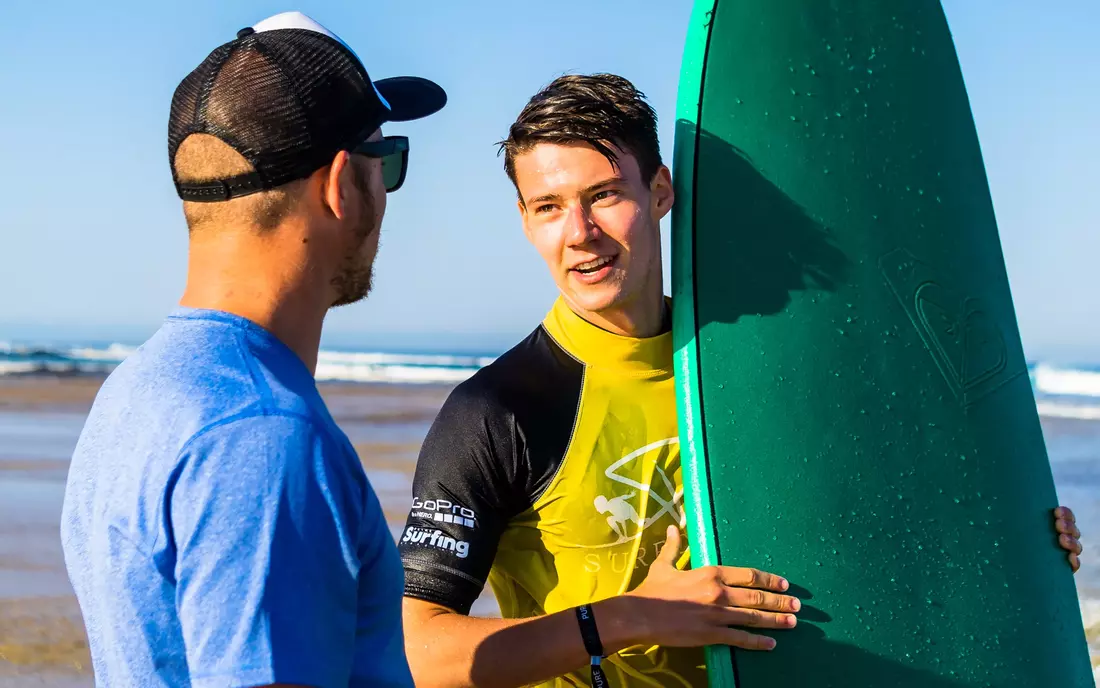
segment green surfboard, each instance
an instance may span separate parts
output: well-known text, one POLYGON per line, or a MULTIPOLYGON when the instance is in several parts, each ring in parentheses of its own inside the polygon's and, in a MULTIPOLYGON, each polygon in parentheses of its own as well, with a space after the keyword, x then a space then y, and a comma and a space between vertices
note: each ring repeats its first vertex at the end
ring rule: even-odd
POLYGON ((1028 376, 976 130, 944 12, 935 0, 699 0, 693 14, 682 67, 673 165, 677 197, 672 226, 674 321, 679 416, 692 563, 756 567, 788 577, 804 604, 796 630, 770 632, 779 642, 772 653, 707 649, 711 685, 744 688, 858 686, 1094 686, 1073 577, 1054 534, 1052 511, 1058 503, 1028 376))

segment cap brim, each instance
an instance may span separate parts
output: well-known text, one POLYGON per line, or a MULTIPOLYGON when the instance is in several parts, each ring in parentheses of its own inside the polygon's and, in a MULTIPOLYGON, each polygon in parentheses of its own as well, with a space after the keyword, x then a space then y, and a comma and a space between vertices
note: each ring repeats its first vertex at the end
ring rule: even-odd
POLYGON ((443 88, 430 80, 419 77, 403 76, 376 80, 374 84, 378 91, 391 107, 386 120, 399 122, 415 120, 429 116, 441 110, 447 104, 447 95, 443 88))

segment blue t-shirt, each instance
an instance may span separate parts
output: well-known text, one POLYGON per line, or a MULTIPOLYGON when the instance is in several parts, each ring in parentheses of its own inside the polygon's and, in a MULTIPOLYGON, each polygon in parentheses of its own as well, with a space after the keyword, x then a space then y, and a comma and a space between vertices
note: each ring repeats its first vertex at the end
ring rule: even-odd
POLYGON ((99 391, 71 462, 61 528, 66 563, 85 621, 98 686, 254 686, 277 682, 315 686, 412 686, 404 649, 401 616, 403 572, 392 535, 353 447, 329 414, 311 375, 300 359, 271 334, 247 320, 223 312, 178 309, 149 341, 115 370, 99 391))

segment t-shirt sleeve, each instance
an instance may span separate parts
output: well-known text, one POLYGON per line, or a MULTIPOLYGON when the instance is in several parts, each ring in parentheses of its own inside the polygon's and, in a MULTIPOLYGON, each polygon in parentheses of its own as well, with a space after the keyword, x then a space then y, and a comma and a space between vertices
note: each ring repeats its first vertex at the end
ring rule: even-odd
POLYGON ((525 495, 515 467, 524 460, 512 416, 473 380, 457 387, 444 404, 423 442, 413 482, 413 502, 398 544, 405 570, 405 596, 438 604, 465 615, 482 592, 504 527, 518 512, 525 495))
POLYGON ((196 687, 284 683, 320 686, 348 685, 353 659, 357 618, 358 539, 364 513, 365 488, 337 443, 307 420, 292 416, 267 415, 239 419, 216 426, 195 437, 181 453, 177 475, 169 490, 167 513, 175 549, 176 600, 192 683, 196 687))

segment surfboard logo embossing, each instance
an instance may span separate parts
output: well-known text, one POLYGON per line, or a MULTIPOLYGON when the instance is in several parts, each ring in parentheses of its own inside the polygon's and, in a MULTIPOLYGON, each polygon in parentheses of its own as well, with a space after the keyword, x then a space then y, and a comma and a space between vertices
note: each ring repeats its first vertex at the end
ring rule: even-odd
POLYGON ((964 296, 937 281, 930 266, 920 261, 905 249, 898 249, 880 258, 880 265, 887 282, 919 334, 942 375, 955 395, 966 407, 1024 373, 1023 367, 1009 365, 1007 348, 1003 333, 980 299, 964 296))

